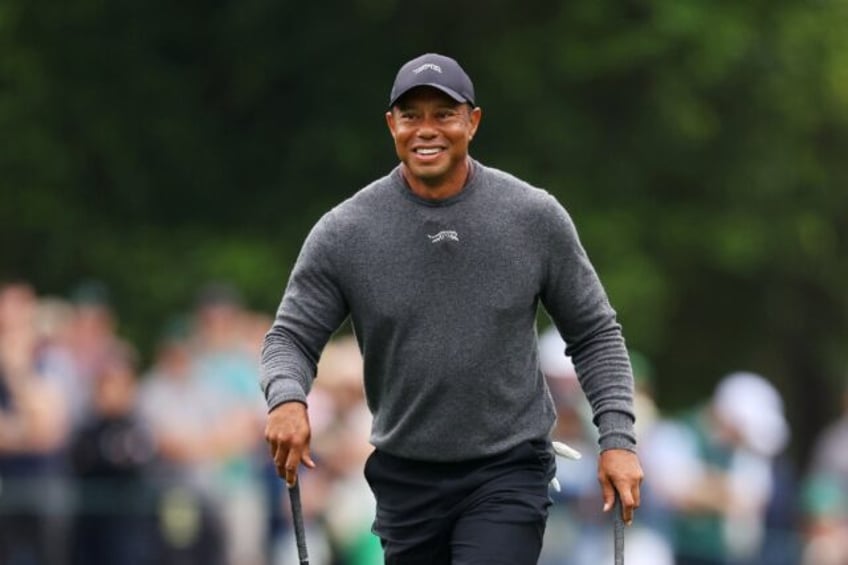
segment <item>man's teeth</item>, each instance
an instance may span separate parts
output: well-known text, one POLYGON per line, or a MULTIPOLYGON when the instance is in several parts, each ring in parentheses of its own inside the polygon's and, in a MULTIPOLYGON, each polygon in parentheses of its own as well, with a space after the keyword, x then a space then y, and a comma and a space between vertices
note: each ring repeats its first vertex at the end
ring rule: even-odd
POLYGON ((439 152, 441 150, 437 148, 419 148, 415 150, 418 154, 427 155, 433 155, 439 152))

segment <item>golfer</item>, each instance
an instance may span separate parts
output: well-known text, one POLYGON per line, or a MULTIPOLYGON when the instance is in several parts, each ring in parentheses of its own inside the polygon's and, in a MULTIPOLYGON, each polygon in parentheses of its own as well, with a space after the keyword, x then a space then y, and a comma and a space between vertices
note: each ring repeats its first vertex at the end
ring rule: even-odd
POLYGON ((482 121, 472 82, 455 59, 427 53, 401 66, 391 90, 386 118, 400 165, 326 213, 309 232, 294 266, 275 319, 263 345, 261 385, 270 408, 265 434, 279 474, 292 484, 301 463, 312 468, 307 400, 322 348, 349 316, 364 359, 364 388, 373 419, 371 441, 375 448, 363 470, 378 503, 373 530, 382 542, 386 563, 407 565, 462 564, 536 564, 540 552, 550 501, 547 488, 556 471, 550 436, 556 413, 537 360, 536 315, 540 303, 564 337, 599 429, 599 478, 605 511, 612 509, 616 491, 620 495, 624 521, 629 524, 639 503, 642 472, 635 450, 631 367, 619 323, 566 211, 549 193, 469 157, 469 146, 482 121))

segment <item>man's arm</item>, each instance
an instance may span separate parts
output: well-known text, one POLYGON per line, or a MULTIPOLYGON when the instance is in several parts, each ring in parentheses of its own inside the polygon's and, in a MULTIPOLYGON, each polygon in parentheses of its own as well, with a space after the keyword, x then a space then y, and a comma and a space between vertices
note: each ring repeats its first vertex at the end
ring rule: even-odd
POLYGON ((548 241, 547 276, 541 298, 543 304, 568 345, 567 350, 574 362, 579 381, 593 411, 593 420, 599 431, 600 456, 598 466, 598 477, 603 493, 605 512, 613 508, 616 491, 620 497, 624 522, 631 523, 634 509, 640 504, 640 489, 643 473, 635 452, 636 440, 634 429, 633 380, 631 365, 620 326, 597 274, 579 240, 577 232, 569 216, 558 203, 554 203, 546 224, 548 241))
POLYGON ((260 383, 269 408, 265 437, 278 472, 290 485, 294 482, 299 461, 311 467, 315 465, 309 454, 310 429, 306 407, 306 400, 314 379, 320 354, 333 332, 337 330, 348 314, 348 308, 339 283, 339 274, 332 261, 335 242, 329 225, 328 214, 312 229, 303 246, 292 272, 274 322, 264 341, 261 354, 260 383))

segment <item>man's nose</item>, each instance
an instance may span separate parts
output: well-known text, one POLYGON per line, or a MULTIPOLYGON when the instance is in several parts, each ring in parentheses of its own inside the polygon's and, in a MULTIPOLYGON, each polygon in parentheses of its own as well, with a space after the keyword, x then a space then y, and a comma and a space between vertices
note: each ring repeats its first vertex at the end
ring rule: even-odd
POLYGON ((425 138, 431 138, 437 136, 438 132, 429 118, 422 121, 422 122, 417 132, 418 137, 425 138))

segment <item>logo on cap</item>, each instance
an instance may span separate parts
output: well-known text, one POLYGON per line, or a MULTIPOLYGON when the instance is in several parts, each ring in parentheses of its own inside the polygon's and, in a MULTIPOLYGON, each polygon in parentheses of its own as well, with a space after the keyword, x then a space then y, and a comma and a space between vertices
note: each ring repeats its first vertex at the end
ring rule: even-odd
POLYGON ((443 73, 441 67, 435 64, 431 63, 426 63, 412 70, 413 74, 418 74, 426 70, 432 70, 439 73, 443 73))

